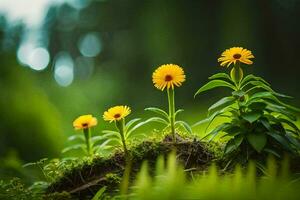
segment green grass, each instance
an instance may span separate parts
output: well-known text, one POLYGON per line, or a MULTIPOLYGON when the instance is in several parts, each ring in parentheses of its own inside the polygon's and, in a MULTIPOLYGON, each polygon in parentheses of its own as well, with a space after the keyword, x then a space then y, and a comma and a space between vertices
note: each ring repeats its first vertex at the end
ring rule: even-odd
POLYGON ((162 157, 158 159, 157 163, 155 176, 149 175, 148 167, 147 163, 144 163, 133 188, 129 195, 130 199, 148 200, 153 199, 209 199, 240 199, 255 199, 260 200, 273 199, 295 199, 299 199, 299 193, 300 181, 288 175, 287 161, 282 161, 282 170, 277 170, 275 161, 270 158, 266 170, 266 175, 259 177, 256 176, 256 169, 254 164, 250 163, 246 170, 237 166, 233 173, 220 175, 215 165, 212 165, 207 173, 191 176, 192 178, 188 179, 182 167, 178 166, 176 162, 175 154, 171 154, 168 158, 166 165, 162 157))

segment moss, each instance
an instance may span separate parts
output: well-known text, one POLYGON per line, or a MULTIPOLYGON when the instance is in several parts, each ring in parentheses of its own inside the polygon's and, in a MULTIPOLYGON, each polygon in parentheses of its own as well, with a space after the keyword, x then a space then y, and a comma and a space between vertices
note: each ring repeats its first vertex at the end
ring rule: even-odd
MULTIPOLYGON (((90 162, 84 163, 64 173, 62 177, 48 187, 47 192, 59 192, 66 191, 78 198, 85 198, 92 197, 102 186, 107 186, 106 192, 113 194, 117 192, 125 166, 125 162, 124 153, 120 151, 117 151, 107 158, 96 157, 90 162)), ((136 174, 139 170, 143 161, 147 160, 150 168, 153 169, 158 156, 162 155, 167 156, 171 151, 176 151, 178 160, 186 169, 192 169, 194 171, 201 171, 206 170, 208 166, 215 157, 212 151, 213 148, 217 148, 216 145, 212 148, 212 144, 203 143, 196 139, 186 137, 182 139, 179 135, 176 143, 171 142, 169 136, 167 136, 161 140, 152 139, 144 141, 131 147, 129 151, 132 156, 132 162, 131 179, 134 179, 136 174)))

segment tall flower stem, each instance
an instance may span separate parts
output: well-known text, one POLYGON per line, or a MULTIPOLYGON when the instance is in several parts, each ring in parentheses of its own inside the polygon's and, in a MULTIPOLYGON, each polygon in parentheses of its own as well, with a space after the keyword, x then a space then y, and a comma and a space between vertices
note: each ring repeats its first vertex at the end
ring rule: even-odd
POLYGON ((169 112, 169 116, 171 129, 171 133, 173 137, 173 141, 176 142, 175 129, 175 105, 174 94, 174 90, 175 89, 171 88, 167 90, 168 96, 169 112))
POLYGON ((86 143, 87 153, 89 156, 93 154, 91 144, 91 133, 90 128, 87 128, 83 129, 84 134, 86 143))
POLYGON ((121 138, 122 143, 125 155, 125 156, 128 160, 128 153, 125 137, 125 121, 123 118, 122 120, 116 121, 116 126, 119 131, 121 138))
POLYGON ((125 138, 125 119, 123 118, 122 120, 116 121, 116 126, 119 131, 121 138, 121 139, 123 146, 125 157, 125 168, 122 181, 120 187, 120 191, 122 195, 126 195, 128 193, 129 181, 130 174, 131 170, 132 160, 131 162, 131 157, 128 151, 125 138))
MULTIPOLYGON (((236 92, 240 92, 241 90, 241 81, 243 80, 244 76, 243 69, 242 69, 239 61, 237 61, 237 62, 233 67, 230 73, 230 76, 236 87, 235 93, 236 92)), ((243 100, 244 96, 241 96, 236 100, 239 112, 240 116, 241 115, 243 111, 240 104, 243 100)))

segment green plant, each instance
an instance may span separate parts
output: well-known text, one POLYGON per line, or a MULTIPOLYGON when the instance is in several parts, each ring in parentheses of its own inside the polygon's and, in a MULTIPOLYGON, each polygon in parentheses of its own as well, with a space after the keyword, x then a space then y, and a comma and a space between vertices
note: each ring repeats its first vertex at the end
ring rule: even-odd
POLYGON ((154 107, 146 108, 145 110, 151 111, 156 113, 160 115, 160 117, 155 117, 149 118, 153 121, 161 123, 165 125, 171 129, 171 133, 174 142, 176 142, 175 129, 175 125, 180 125, 184 127, 192 135, 192 130, 188 123, 184 121, 176 121, 176 115, 183 111, 183 108, 176 111, 175 106, 175 86, 179 87, 185 81, 185 77, 183 69, 177 65, 171 64, 167 64, 161 66, 154 71, 152 78, 155 87, 162 91, 166 88, 167 89, 168 103, 169 109, 168 113, 163 110, 159 108, 154 107))
POLYGON ((109 143, 109 139, 101 144, 102 145, 95 146, 96 143, 100 141, 105 139, 109 135, 96 136, 92 137, 91 128, 97 125, 97 119, 91 115, 83 115, 81 116, 80 116, 74 120, 73 125, 75 130, 81 130, 83 131, 83 135, 75 135, 68 138, 69 142, 73 140, 78 139, 84 142, 85 144, 82 143, 69 146, 61 151, 64 153, 68 151, 77 149, 81 149, 89 156, 90 156, 97 152, 100 153, 104 150, 111 147, 106 144, 109 143))
POLYGON ((30 187, 28 187, 18 178, 13 178, 9 181, 4 181, 0 180, 0 199, 7 200, 61 200, 70 200, 72 199, 70 194, 66 192, 47 194, 45 194, 43 190, 44 188, 36 185, 40 185, 44 183, 36 182, 30 187))
POLYGON ((24 164, 23 167, 25 168, 29 167, 36 168, 42 173, 44 179, 43 183, 41 180, 38 185, 37 183, 36 186, 39 187, 44 186, 44 188, 48 186, 50 183, 55 182, 58 178, 62 177, 65 172, 77 166, 82 162, 91 160, 87 157, 84 159, 70 158, 69 157, 60 159, 57 158, 49 160, 48 158, 44 158, 37 161, 24 164))
POLYGON ((300 181, 288 175, 288 168, 283 167, 281 170, 277 170, 277 165, 274 159, 268 159, 268 164, 266 168, 266 172, 268 175, 260 177, 256 177, 256 170, 254 162, 250 162, 244 170, 240 166, 236 166, 235 170, 231 173, 221 175, 214 164, 209 168, 208 172, 201 174, 193 174, 193 171, 188 172, 184 171, 182 167, 177 164, 175 154, 170 154, 165 165, 163 156, 159 158, 156 163, 156 169, 153 175, 149 175, 148 166, 146 162, 143 165, 132 188, 131 192, 128 196, 128 199, 149 200, 154 199, 158 199, 162 200, 167 199, 217 199, 215 200, 250 199, 262 200, 269 199, 286 199, 293 200, 299 199, 299 193, 300 181), (190 178, 188 178, 184 175, 190 172, 190 178))
POLYGON ((80 149, 81 150, 87 155, 102 154, 103 152, 104 151, 111 148, 111 147, 112 146, 108 145, 111 141, 112 140, 108 139, 111 135, 112 134, 106 134, 94 136, 89 135, 88 140, 84 135, 78 134, 77 135, 73 135, 68 138, 69 143, 70 142, 77 141, 77 143, 70 145, 62 150, 62 153, 66 153, 67 152, 76 150, 80 149), (89 141, 88 144, 87 146, 87 141, 89 141))
POLYGON ((106 190, 106 189, 105 185, 104 187, 101 187, 94 196, 91 200, 99 200, 103 199, 105 190, 106 190))
POLYGON ((243 70, 241 66, 242 62, 237 59, 229 75, 225 73, 218 73, 210 77, 210 81, 203 86, 196 92, 195 96, 199 94, 218 87, 223 87, 228 88, 232 91, 230 95, 222 98, 208 108, 208 117, 193 125, 196 126, 205 122, 209 122, 208 128, 214 120, 219 117, 227 118, 228 122, 223 123, 217 126, 205 136, 210 141, 218 135, 228 138, 224 151, 225 155, 231 155, 235 160, 236 156, 244 160, 246 160, 257 155, 272 153, 279 158, 284 151, 294 154, 299 153, 300 147, 299 137, 300 131, 293 121, 296 121, 295 113, 299 112, 300 110, 281 101, 280 98, 291 98, 291 97, 275 92, 269 83, 262 78, 251 74, 244 77, 243 70))
POLYGON ((139 128, 153 121, 154 121, 154 119, 150 119, 143 121, 142 122, 140 118, 136 118, 126 122, 125 117, 130 114, 131 110, 128 106, 116 106, 109 109, 105 112, 103 116, 106 121, 114 122, 115 124, 116 130, 103 130, 102 133, 103 133, 109 137, 111 141, 116 141, 118 145, 122 146, 125 153, 128 157, 128 143, 133 137, 135 131, 139 128))

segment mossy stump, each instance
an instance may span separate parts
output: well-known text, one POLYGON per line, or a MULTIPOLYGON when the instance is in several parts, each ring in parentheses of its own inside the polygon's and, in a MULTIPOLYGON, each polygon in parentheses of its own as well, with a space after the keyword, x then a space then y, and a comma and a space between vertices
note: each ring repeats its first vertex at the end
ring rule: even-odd
MULTIPOLYGON (((64 176, 49 186, 47 190, 48 193, 65 191, 70 193, 74 198, 81 199, 87 199, 95 194, 102 186, 107 186, 107 192, 113 194, 118 191, 120 182, 125 168, 125 160, 123 152, 117 151, 114 154, 107 158, 95 158, 91 163, 75 167, 69 171, 65 172, 64 176)), ((168 135, 163 140, 159 141, 148 140, 130 148, 129 151, 132 157, 131 179, 134 179, 143 162, 147 160, 150 168, 153 171, 157 158, 161 155, 166 156, 174 150, 176 153, 178 162, 186 169, 194 171, 205 171, 215 156, 212 151, 208 150, 207 144, 196 139, 186 138, 184 139, 178 136, 175 144, 168 135)))

